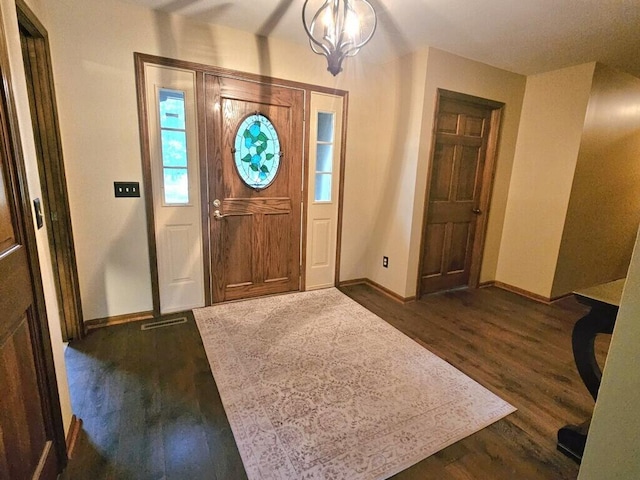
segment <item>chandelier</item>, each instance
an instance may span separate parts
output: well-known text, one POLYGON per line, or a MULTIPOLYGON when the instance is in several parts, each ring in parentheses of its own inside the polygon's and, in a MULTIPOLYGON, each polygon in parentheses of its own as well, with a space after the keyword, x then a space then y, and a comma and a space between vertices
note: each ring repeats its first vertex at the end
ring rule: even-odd
POLYGON ((342 71, 342 64, 345 58, 356 55, 365 44, 373 37, 377 24, 377 16, 371 4, 366 0, 324 0, 322 5, 308 21, 307 8, 309 0, 305 0, 302 11, 302 18, 305 31, 309 38, 311 48, 317 54, 324 55, 328 62, 328 69, 334 76, 342 71))

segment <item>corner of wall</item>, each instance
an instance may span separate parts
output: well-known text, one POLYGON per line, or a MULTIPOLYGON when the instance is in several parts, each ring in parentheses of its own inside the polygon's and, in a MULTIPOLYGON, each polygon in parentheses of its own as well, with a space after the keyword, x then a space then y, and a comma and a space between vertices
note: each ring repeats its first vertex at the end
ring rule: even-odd
POLYGON ((584 122, 595 63, 589 63, 528 77, 517 134, 511 179, 509 186, 495 279, 503 283, 546 298, 550 298, 557 259, 584 122))
POLYGON ((415 198, 417 170, 420 159, 419 153, 422 140, 422 131, 426 70, 428 50, 422 50, 397 59, 388 65, 395 71, 394 79, 388 90, 380 93, 392 96, 390 108, 394 114, 387 116, 388 121, 383 123, 380 133, 384 143, 389 145, 388 154, 378 160, 378 182, 376 205, 373 211, 372 233, 370 238, 368 278, 402 297, 414 295, 408 286, 411 282, 410 248, 413 225, 415 221, 415 198), (389 268, 382 267, 382 256, 389 256, 389 268))
POLYGON ((602 64, 596 64, 592 78, 581 140, 562 233, 552 290, 552 296, 564 295, 578 288, 614 280, 626 275, 640 221, 640 165, 637 160, 640 144, 640 79, 602 64))

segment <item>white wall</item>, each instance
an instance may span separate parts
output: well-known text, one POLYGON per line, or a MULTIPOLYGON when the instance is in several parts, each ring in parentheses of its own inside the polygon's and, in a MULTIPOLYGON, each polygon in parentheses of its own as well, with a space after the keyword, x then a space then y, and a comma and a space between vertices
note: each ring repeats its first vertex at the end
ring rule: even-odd
POLYGON ((312 53, 309 48, 271 40, 264 44, 252 35, 230 29, 191 22, 179 16, 164 14, 116 1, 45 0, 50 7, 50 36, 65 161, 84 315, 86 320, 151 310, 152 304, 144 204, 143 199, 114 199, 113 181, 142 181, 133 59, 133 52, 152 54, 281 78, 349 90, 350 94, 345 188, 342 271, 342 279, 365 277, 367 273, 366 249, 371 215, 369 203, 375 192, 369 178, 379 152, 387 150, 386 122, 371 121, 378 116, 385 118, 386 101, 375 81, 380 68, 363 65, 357 56, 345 61, 345 71, 335 78, 327 72, 325 59, 312 53))
POLYGON ((638 237, 635 246, 622 297, 621 304, 608 353, 598 397, 589 431, 587 443, 578 478, 580 480, 627 480, 640 478, 640 415, 637 410, 640 403, 640 316, 640 237, 638 237))
POLYGON ((548 298, 550 297, 581 138, 595 64, 591 63, 528 77, 509 191, 496 276, 496 280, 548 298))
MULTIPOLYGON (((27 175, 29 192, 31 199, 42 198, 42 193, 38 172, 36 150, 33 134, 28 96, 17 21, 15 2, 11 0, 0 0, 0 9, 2 13, 2 24, 6 36, 11 74, 11 78, 22 147, 27 175)), ((64 428, 66 432, 71 424, 72 413, 64 355, 65 346, 62 340, 61 326, 46 226, 36 232, 36 240, 45 298, 46 307, 59 394, 64 428)), ((46 25, 47 13, 39 1, 31 0, 27 2, 40 21, 46 25)))

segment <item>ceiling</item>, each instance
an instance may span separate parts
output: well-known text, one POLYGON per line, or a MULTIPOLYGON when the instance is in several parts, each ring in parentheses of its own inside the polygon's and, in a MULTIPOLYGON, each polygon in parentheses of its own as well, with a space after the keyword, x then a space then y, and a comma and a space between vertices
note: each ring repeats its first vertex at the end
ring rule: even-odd
MULTIPOLYGON (((520 74, 533 74, 591 61, 599 61, 640 77, 640 0, 370 0, 378 13, 378 29, 372 41, 359 53, 367 61, 380 62, 422 47, 431 46, 520 74)), ((124 0, 131 3, 187 16, 199 21, 217 24, 298 43, 308 44, 301 22, 302 0, 124 0)))

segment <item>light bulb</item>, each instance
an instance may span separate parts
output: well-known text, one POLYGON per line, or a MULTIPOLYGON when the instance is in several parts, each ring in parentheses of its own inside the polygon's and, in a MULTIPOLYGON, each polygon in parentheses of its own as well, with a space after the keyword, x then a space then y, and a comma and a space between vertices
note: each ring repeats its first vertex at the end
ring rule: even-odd
POLYGON ((344 29, 346 34, 353 40, 359 33, 360 28, 360 24, 359 20, 357 16, 354 12, 350 10, 346 16, 344 29))
POLYGON ((330 8, 326 8, 322 18, 322 22, 324 26, 325 27, 332 30, 334 29, 334 25, 333 18, 332 9, 330 8))

